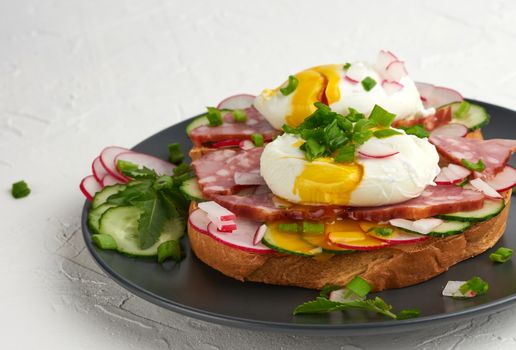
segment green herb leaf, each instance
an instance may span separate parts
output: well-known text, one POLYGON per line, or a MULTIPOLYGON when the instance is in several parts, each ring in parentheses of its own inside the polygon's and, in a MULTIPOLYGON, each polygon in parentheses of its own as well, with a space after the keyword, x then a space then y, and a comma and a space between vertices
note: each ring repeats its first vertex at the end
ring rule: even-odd
POLYGON ((374 88, 374 87, 377 83, 374 79, 368 76, 362 80, 361 83, 363 87, 366 91, 369 91, 374 88))
POLYGON ((234 121, 239 123, 248 121, 247 120, 247 115, 245 111, 240 109, 237 109, 233 111, 232 114, 234 121))
POLYGON ((31 191, 26 182, 22 180, 12 184, 12 186, 11 193, 13 197, 17 199, 25 197, 29 195, 31 191))
POLYGON ((208 112, 206 116, 208 120, 211 127, 222 125, 223 121, 221 113, 221 111, 214 107, 207 107, 208 112))
POLYGON ((500 247, 493 253, 489 255, 489 257, 492 262, 499 263, 504 263, 510 260, 512 257, 513 250, 509 248, 504 247, 500 247))
POLYGON ((174 182, 171 176, 163 175, 156 179, 156 180, 153 185, 154 190, 170 189, 174 186, 174 182))
POLYGON ((421 313, 419 309, 407 309, 400 311, 397 315, 397 320, 402 320, 406 319, 415 318, 419 317, 421 313))
POLYGON ((393 129, 381 129, 373 132, 373 134, 376 138, 380 138, 379 139, 402 134, 400 132, 393 129))
POLYGON ((370 229, 369 228, 368 232, 373 232, 381 236, 387 237, 392 235, 394 231, 392 228, 386 227, 374 227, 370 229))
POLYGON ((351 68, 351 63, 348 63, 344 64, 343 68, 345 71, 349 70, 350 66, 351 68))
POLYGON ((324 233, 324 223, 307 221, 303 221, 302 224, 302 232, 305 233, 315 233, 320 234, 324 233))
POLYGON ((473 292, 477 295, 482 295, 487 293, 489 287, 487 282, 486 282, 480 278, 475 276, 462 285, 459 289, 460 292, 465 295, 469 292, 473 292))
POLYGON ((429 133, 429 132, 420 125, 413 125, 415 126, 407 127, 399 127, 399 128, 404 130, 406 134, 411 135, 413 135, 419 138, 428 138, 430 134, 429 133))
POLYGON ((355 157, 355 146, 351 143, 346 145, 339 148, 337 153, 335 157, 335 161, 341 163, 348 163, 354 161, 355 157))
POLYGON ((136 164, 128 161, 122 160, 117 160, 117 166, 118 170, 124 175, 130 178, 135 179, 155 179, 157 176, 154 170, 144 167, 140 167, 136 164))
POLYGON ((132 204, 143 210, 138 221, 138 229, 139 247, 142 249, 147 249, 157 242, 167 219, 167 207, 163 201, 162 197, 155 194, 151 199, 143 201, 136 201, 132 204))
POLYGON ((280 92, 285 96, 286 96, 292 93, 297 88, 298 84, 298 80, 295 76, 291 75, 288 78, 288 82, 287 86, 280 88, 280 92))
POLYGON ((255 146, 260 147, 264 145, 264 138, 262 134, 255 133, 251 135, 251 139, 255 145, 255 146))
POLYGON ((323 297, 318 297, 312 301, 306 302, 296 307, 293 313, 294 315, 305 314, 324 313, 337 310, 343 310, 343 303, 335 302, 323 297))
POLYGON ((461 164, 468 169, 474 171, 482 172, 485 169, 485 165, 481 158, 475 163, 472 162, 466 159, 462 158, 461 160, 461 164))
POLYGON ((471 107, 471 104, 466 101, 462 101, 459 106, 457 110, 454 113, 454 117, 458 119, 462 119, 468 115, 471 107))
POLYGON ((173 169, 173 174, 176 178, 176 176, 180 176, 184 174, 188 174, 192 171, 192 167, 184 162, 173 169))
POLYGON ((169 159, 169 161, 174 164, 177 164, 181 163, 184 159, 184 155, 181 150, 181 147, 179 143, 172 143, 168 145, 169 159))
POLYGON ((346 288, 355 294, 361 297, 365 297, 370 291, 371 287, 367 281, 358 276, 355 276, 351 281, 346 284, 346 288))
POLYGON ((107 203, 120 206, 129 205, 133 205, 133 202, 143 200, 147 200, 153 198, 154 196, 153 186, 154 182, 148 179, 142 180, 134 180, 128 183, 124 189, 112 195, 107 199, 107 203))
POLYGON ((375 124, 380 127, 386 128, 390 127, 396 116, 395 114, 390 113, 378 105, 375 105, 372 110, 370 114, 369 119, 371 121, 375 124))

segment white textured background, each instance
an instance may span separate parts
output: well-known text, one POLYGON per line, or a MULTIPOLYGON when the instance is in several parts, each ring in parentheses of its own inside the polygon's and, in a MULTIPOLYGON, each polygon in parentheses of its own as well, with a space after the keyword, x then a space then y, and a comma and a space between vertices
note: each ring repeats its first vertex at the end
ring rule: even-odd
POLYGON ((226 96, 241 92, 255 93, 279 83, 289 74, 316 64, 374 58, 378 49, 388 48, 406 60, 410 74, 414 79, 454 87, 467 96, 516 109, 516 3, 512 1, 251 1, 202 1, 0 0, 0 236, 0 349, 246 349, 263 348, 308 349, 312 348, 333 349, 415 348, 420 349, 514 349, 516 345, 516 308, 466 323, 389 336, 324 338, 260 333, 219 326, 191 319, 159 308, 131 295, 106 277, 96 266, 83 246, 79 224, 83 198, 78 189, 79 180, 89 172, 90 162, 104 146, 114 144, 129 147, 161 129, 197 113, 226 96), (24 178, 34 191, 27 199, 13 200, 8 193, 11 183, 24 178))

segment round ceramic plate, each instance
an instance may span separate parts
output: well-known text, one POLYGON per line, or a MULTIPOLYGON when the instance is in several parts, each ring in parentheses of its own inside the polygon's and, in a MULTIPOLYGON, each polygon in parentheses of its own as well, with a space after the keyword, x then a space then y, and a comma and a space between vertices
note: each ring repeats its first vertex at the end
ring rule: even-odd
MULTIPOLYGON (((247 282, 243 283, 227 277, 202 263, 191 250, 187 238, 182 241, 187 257, 180 263, 168 262, 161 265, 150 259, 138 259, 99 249, 92 244, 86 220, 90 206, 88 202, 84 206, 82 217, 82 227, 86 246, 102 269, 116 282, 133 293, 153 303, 188 316, 222 324, 254 329, 322 334, 365 334, 404 331, 432 324, 456 321, 461 318, 469 318, 482 313, 490 313, 508 306, 516 300, 516 259, 500 265, 494 265, 487 256, 499 246, 516 248, 516 209, 513 205, 505 234, 495 247, 478 256, 453 266, 449 271, 423 283, 405 288, 375 293, 393 306, 395 310, 417 308, 421 310, 421 318, 396 321, 361 311, 337 312, 326 314, 293 316, 292 312, 296 306, 317 296, 317 291, 293 287, 286 287, 247 282), (448 280, 466 280, 473 276, 479 276, 489 282, 489 291, 487 295, 465 300, 459 300, 441 296, 441 292, 448 280)), ((150 137, 133 148, 166 160, 168 143, 179 142, 185 152, 191 148, 191 144, 184 131, 189 120, 170 127, 150 137)), ((492 117, 491 123, 482 129, 486 138, 513 138, 516 125, 516 112, 498 106, 472 101, 485 106, 492 117)))

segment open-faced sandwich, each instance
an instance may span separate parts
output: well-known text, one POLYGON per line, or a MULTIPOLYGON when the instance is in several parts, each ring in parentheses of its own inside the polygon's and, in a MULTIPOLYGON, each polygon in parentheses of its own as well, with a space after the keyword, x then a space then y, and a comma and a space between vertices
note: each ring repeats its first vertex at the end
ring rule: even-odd
POLYGON ((390 52, 381 51, 375 64, 356 62, 314 67, 291 76, 279 88, 263 91, 259 96, 241 95, 231 97, 192 122, 186 130, 194 146, 190 152, 195 178, 185 181, 181 187, 193 201, 190 207, 188 234, 192 249, 200 260, 226 275, 239 280, 320 289, 327 284, 344 285, 359 274, 376 291, 413 285, 444 272, 452 265, 481 253, 494 245, 503 234, 508 216, 511 190, 516 182, 516 171, 507 163, 516 147, 516 141, 499 139, 483 140, 480 128, 490 120, 483 107, 463 101, 462 96, 453 90, 415 82, 408 76, 403 63, 390 52))

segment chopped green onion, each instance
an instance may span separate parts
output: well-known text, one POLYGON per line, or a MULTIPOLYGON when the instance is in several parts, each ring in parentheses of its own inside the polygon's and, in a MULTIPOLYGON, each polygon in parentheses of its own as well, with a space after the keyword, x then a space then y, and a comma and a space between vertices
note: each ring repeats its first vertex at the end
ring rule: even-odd
POLYGON ((474 171, 482 172, 485 168, 485 166, 484 162, 480 159, 475 163, 472 162, 466 159, 463 158, 460 160, 462 165, 468 169, 474 171))
POLYGON ((354 125, 354 132, 358 132, 373 128, 374 127, 376 126, 375 122, 371 120, 367 119, 359 119, 354 125))
POLYGON ((343 68, 346 72, 351 66, 351 63, 347 63, 345 64, 344 64, 343 68))
POLYGON ((237 109, 232 112, 232 115, 235 122, 246 122, 247 120, 247 115, 245 111, 240 109, 237 109))
POLYGON ((298 134, 300 132, 297 129, 286 124, 285 123, 282 127, 282 130, 286 133, 294 134, 298 134))
POLYGON ((92 235, 92 240, 95 245, 101 249, 106 250, 116 250, 117 248, 117 244, 113 237, 111 235, 107 234, 96 234, 92 235))
POLYGON ((299 227, 298 223, 279 223, 278 226, 278 230, 284 232, 299 232, 299 227))
POLYGON ((346 286, 346 288, 355 294, 361 297, 365 297, 370 291, 371 287, 367 281, 358 276, 355 276, 346 286))
POLYGON ((400 135, 401 134, 400 132, 393 129, 380 129, 382 130, 377 130, 373 132, 374 136, 377 138, 384 138, 396 135, 400 135))
POLYGON ((369 130, 364 130, 366 131, 357 132, 353 134, 353 142, 359 145, 363 144, 373 136, 373 132, 369 130))
POLYGON ((169 161, 174 164, 178 164, 182 162, 184 159, 184 155, 181 150, 181 147, 179 143, 172 143, 168 145, 169 157, 169 161))
POLYGON ((489 255, 489 257, 492 262, 500 263, 504 263, 510 260, 512 256, 513 250, 509 248, 504 247, 500 247, 493 253, 489 255))
POLYGON ((365 118, 364 114, 360 113, 356 110, 350 107, 351 108, 348 108, 349 113, 348 114, 346 117, 349 121, 353 122, 357 122, 358 120, 363 119, 365 118))
POLYGON ((182 258, 181 253, 181 248, 179 242, 176 240, 170 240, 162 243, 158 246, 157 251, 157 257, 158 263, 161 263, 168 259, 171 259, 177 262, 181 261, 182 258))
POLYGON ((480 278, 475 276, 462 285, 459 289, 460 292, 464 295, 465 295, 469 292, 473 292, 477 295, 482 295, 487 293, 489 287, 487 282, 486 282, 480 278))
POLYGON ((285 96, 286 96, 292 93, 297 88, 298 84, 298 80, 295 76, 291 75, 288 78, 288 83, 286 87, 280 88, 280 92, 285 96))
POLYGON ((368 232, 373 232, 381 236, 387 237, 392 235, 394 231, 392 228, 384 227, 374 227, 370 229, 369 228, 368 232))
POLYGON ((183 163, 173 169, 173 175, 175 176, 179 176, 185 174, 186 174, 192 171, 192 167, 189 164, 183 163))
POLYGON ((404 130, 407 135, 413 135, 419 138, 427 138, 429 137, 429 133, 425 128, 420 125, 413 125, 415 126, 407 127, 399 127, 399 128, 404 130))
POLYGON ((456 119, 461 119, 467 116, 470 110, 471 106, 471 104, 466 101, 462 101, 459 106, 457 110, 454 113, 454 117, 458 118, 456 119))
POLYGON ((377 126, 386 128, 390 127, 396 116, 395 114, 390 113, 378 105, 375 105, 369 116, 369 120, 375 123, 377 126))
POLYGON ((307 221, 303 221, 302 226, 302 232, 305 233, 315 233, 320 234, 324 233, 324 223, 313 222, 307 221))
POLYGON ((264 142, 264 138, 262 134, 255 133, 251 135, 251 139, 255 145, 256 146, 258 147, 263 146, 264 142))
POLYGON ((341 163, 347 163, 352 162, 355 158, 355 146, 351 143, 346 145, 339 148, 335 157, 335 161, 341 163))
POLYGON ((369 91, 374 88, 374 87, 377 83, 374 79, 368 76, 362 80, 361 83, 363 87, 366 91, 369 91))
POLYGON ((12 184, 12 186, 11 193, 13 197, 17 199, 25 197, 29 195, 31 191, 26 182, 22 180, 12 184))
POLYGON ((325 147, 317 142, 316 140, 311 138, 306 141, 306 142, 299 148, 305 151, 305 155, 308 160, 311 161, 323 155, 325 151, 325 147))
POLYGON ((223 122, 221 111, 214 107, 207 107, 208 112, 206 116, 209 122, 209 125, 213 127, 221 125, 223 122))
POLYGON ((407 309, 400 311, 397 315, 396 320, 402 320, 406 319, 415 318, 419 317, 421 313, 419 309, 407 309))

